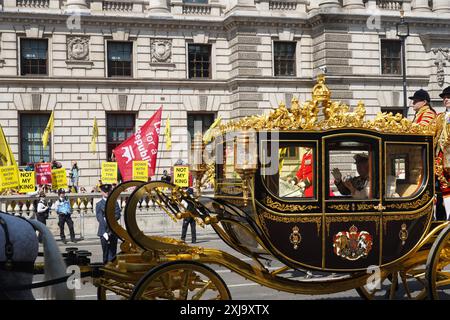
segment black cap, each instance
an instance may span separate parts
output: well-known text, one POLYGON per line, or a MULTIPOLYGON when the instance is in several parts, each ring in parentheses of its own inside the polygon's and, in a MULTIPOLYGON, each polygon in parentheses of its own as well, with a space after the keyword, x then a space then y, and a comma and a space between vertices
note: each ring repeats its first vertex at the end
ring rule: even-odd
POLYGON ((110 184, 104 184, 100 186, 101 191, 105 193, 109 193, 112 189, 112 185, 110 184))
POLYGON ((446 96, 450 96, 450 86, 446 88, 443 90, 443 92, 439 95, 442 99, 443 98, 446 96))
POLYGON ((65 195, 65 189, 62 189, 62 188, 58 190, 58 195, 64 193, 65 195))
POLYGON ((413 100, 417 100, 430 102, 430 100, 431 100, 429 95, 428 92, 422 89, 421 89, 417 91, 416 91, 413 96, 409 97, 409 99, 413 100))

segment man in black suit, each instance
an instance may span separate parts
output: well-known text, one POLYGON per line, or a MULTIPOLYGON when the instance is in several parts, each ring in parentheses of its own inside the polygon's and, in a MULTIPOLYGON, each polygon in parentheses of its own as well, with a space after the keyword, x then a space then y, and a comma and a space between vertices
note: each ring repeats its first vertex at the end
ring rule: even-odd
MULTIPOLYGON (((103 263, 107 263, 115 259, 117 248, 118 237, 110 230, 106 220, 105 211, 107 198, 113 187, 109 184, 99 186, 102 194, 102 198, 96 205, 96 217, 99 223, 98 233, 97 234, 100 238, 103 254, 103 263)), ((115 216, 116 220, 119 220, 121 216, 121 210, 119 205, 116 201, 115 212, 115 216)))

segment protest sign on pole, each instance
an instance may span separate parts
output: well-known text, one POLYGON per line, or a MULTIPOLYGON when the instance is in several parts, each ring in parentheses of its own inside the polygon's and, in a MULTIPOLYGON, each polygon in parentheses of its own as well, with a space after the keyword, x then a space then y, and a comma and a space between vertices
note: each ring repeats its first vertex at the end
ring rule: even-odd
POLYGON ((148 182, 148 161, 133 161, 133 180, 148 182))
POLYGON ((117 182, 117 162, 102 162, 101 179, 103 184, 116 184, 117 182))
POLYGON ((35 190, 35 172, 33 171, 20 171, 19 174, 19 193, 23 193, 34 192, 35 190))
POLYGON ((52 175, 52 188, 55 189, 68 189, 68 183, 66 173, 66 169, 64 168, 60 168, 58 169, 54 169, 51 171, 52 175))
POLYGON ((174 167, 173 173, 174 177, 174 184, 180 187, 189 187, 189 166, 182 166, 178 165, 174 167))
POLYGON ((35 165, 36 179, 36 183, 39 185, 43 185, 50 184, 52 183, 51 164, 49 163, 37 163, 35 165))

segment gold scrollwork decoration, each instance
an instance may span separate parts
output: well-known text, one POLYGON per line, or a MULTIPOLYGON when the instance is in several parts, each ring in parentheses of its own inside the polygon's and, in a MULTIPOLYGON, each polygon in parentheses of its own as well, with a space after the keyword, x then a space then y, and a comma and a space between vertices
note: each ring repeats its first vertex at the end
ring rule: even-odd
POLYGON ((350 211, 350 205, 348 204, 333 204, 335 205, 330 205, 329 208, 332 209, 340 211, 350 211))
POLYGON ((357 209, 358 211, 369 210, 374 209, 374 205, 373 204, 359 203, 357 205, 357 209))
POLYGON ((420 218, 431 213, 433 207, 431 203, 430 205, 423 210, 420 211, 414 214, 406 214, 384 215, 383 218, 383 229, 386 233, 387 227, 387 223, 391 221, 399 221, 406 220, 406 221, 419 219, 420 218))
POLYGON ((431 198, 430 192, 427 190, 425 194, 421 197, 423 198, 418 199, 413 202, 395 203, 387 205, 386 206, 387 208, 396 209, 415 209, 427 203, 431 198))
POLYGON ((322 223, 322 217, 320 216, 281 216, 275 215, 265 211, 264 211, 260 213, 261 220, 265 225, 265 219, 267 219, 273 221, 284 223, 316 223, 317 227, 317 232, 318 236, 320 234, 320 230, 322 223))
POLYGON ((327 231, 327 235, 329 235, 330 227, 330 223, 341 222, 375 222, 376 230, 376 234, 378 234, 379 225, 380 221, 380 218, 376 216, 335 216, 331 217, 326 217, 325 219, 325 223, 327 231))
POLYGON ((298 245, 299 245, 302 239, 302 237, 299 231, 299 227, 298 226, 294 226, 292 229, 292 231, 289 237, 290 243, 293 244, 293 248, 296 250, 298 249, 298 245))
POLYGON ((292 212, 296 212, 300 211, 302 212, 315 209, 317 209, 320 207, 317 205, 305 205, 289 204, 285 204, 275 201, 274 201, 268 196, 267 196, 264 202, 268 207, 285 212, 286 211, 292 212))

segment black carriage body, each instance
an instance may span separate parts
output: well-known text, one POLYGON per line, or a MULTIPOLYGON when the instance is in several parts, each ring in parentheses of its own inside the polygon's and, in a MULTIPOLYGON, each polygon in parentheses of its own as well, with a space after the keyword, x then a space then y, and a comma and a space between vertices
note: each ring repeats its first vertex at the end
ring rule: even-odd
POLYGON ((239 186, 230 193, 224 189, 237 185, 235 181, 228 184, 221 174, 223 166, 217 165, 218 177, 224 184, 216 189, 216 197, 241 206, 245 211, 257 213, 250 220, 250 224, 265 246, 276 258, 290 266, 329 271, 362 271, 371 266, 386 266, 402 259, 415 249, 429 228, 433 212, 434 184, 434 171, 433 136, 386 134, 371 130, 347 128, 316 132, 300 131, 258 132, 259 165, 254 180, 254 193, 252 201, 244 209, 239 198, 243 193, 239 186), (279 165, 282 150, 300 146, 312 150, 312 197, 280 196, 280 180, 281 171, 274 174, 265 174, 272 161, 279 165), (335 150, 342 150, 350 155, 356 152, 367 152, 370 169, 369 196, 365 199, 355 199, 350 196, 336 196, 332 191, 332 166, 342 164, 335 150), (391 185, 399 192, 392 193, 387 189, 391 185), (278 153, 271 158, 273 152, 278 153))

